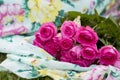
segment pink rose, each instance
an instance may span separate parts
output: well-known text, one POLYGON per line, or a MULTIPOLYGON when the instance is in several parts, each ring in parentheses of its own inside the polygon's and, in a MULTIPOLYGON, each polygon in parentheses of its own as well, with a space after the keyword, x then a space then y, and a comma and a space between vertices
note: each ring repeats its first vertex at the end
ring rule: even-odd
POLYGON ((71 62, 71 58, 73 58, 69 55, 68 54, 69 51, 60 50, 62 51, 60 52, 61 56, 60 60, 64 62, 71 62))
POLYGON ((42 24, 39 30, 40 34, 40 37, 42 41, 46 41, 52 39, 55 35, 56 37, 57 31, 57 29, 55 25, 53 24, 55 23, 49 22, 47 23, 42 24))
POLYGON ((60 41, 60 45, 63 51, 64 50, 68 50, 72 48, 74 44, 74 41, 70 38, 62 38, 60 41))
POLYGON ((77 31, 76 36, 77 37, 75 37, 77 42, 81 44, 91 45, 95 45, 97 43, 98 39, 97 33, 91 28, 88 26, 86 27, 79 27, 81 28, 77 31))
POLYGON ((79 46, 74 46, 71 50, 67 51, 61 51, 61 61, 66 62, 67 62, 79 65, 80 66, 85 67, 90 66, 93 62, 95 60, 89 60, 83 59, 81 56, 81 52, 80 54, 81 50, 81 47, 79 46))
POLYGON ((59 51, 55 56, 56 59, 60 61, 61 59, 61 55, 59 51))
POLYGON ((81 49, 81 47, 79 46, 74 46, 71 50, 67 51, 61 51, 61 57, 62 55, 61 60, 62 61, 69 62, 80 59, 81 55, 80 53, 81 49))
POLYGON ((46 42, 47 41, 42 41, 40 37, 40 33, 38 32, 36 32, 35 35, 35 41, 34 39, 33 44, 41 48, 44 48, 44 46, 46 42))
POLYGON ((112 65, 117 61, 118 57, 117 58, 118 54, 118 51, 113 47, 109 45, 110 46, 104 46, 99 50, 100 58, 100 63, 106 65, 112 65))
POLYGON ((81 46, 74 46, 69 52, 69 54, 74 58, 72 59, 76 58, 74 59, 80 59, 81 55, 80 51, 81 53, 81 46))
POLYGON ((61 33, 58 33, 54 38, 53 36, 53 40, 58 43, 59 43, 62 38, 62 37, 61 33))
POLYGON ((95 61, 93 60, 82 59, 82 61, 85 65, 85 67, 88 67, 95 61))
POLYGON ((76 64, 83 67, 88 67, 95 61, 93 60, 88 60, 81 58, 82 59, 73 60, 70 62, 76 64))
POLYGON ((81 54, 83 58, 89 60, 93 60, 97 57, 98 53, 97 49, 95 48, 97 47, 91 46, 84 46, 81 51, 81 54))
POLYGON ((59 53, 61 48, 60 48, 59 44, 52 39, 52 40, 46 42, 45 46, 44 47, 45 50, 49 53, 55 57, 56 57, 57 53, 59 53))
POLYGON ((74 46, 73 48, 68 51, 61 51, 61 61, 66 62, 67 62, 79 65, 79 66, 86 67, 90 66, 94 61, 95 60, 88 60, 81 57, 81 50, 82 50, 81 46, 74 46))
POLYGON ((73 37, 76 33, 78 27, 76 23, 72 21, 65 21, 62 25, 60 29, 63 37, 73 37))
POLYGON ((88 67, 95 61, 93 60, 88 60, 81 58, 82 59, 73 60, 70 62, 76 64, 83 67, 88 67))

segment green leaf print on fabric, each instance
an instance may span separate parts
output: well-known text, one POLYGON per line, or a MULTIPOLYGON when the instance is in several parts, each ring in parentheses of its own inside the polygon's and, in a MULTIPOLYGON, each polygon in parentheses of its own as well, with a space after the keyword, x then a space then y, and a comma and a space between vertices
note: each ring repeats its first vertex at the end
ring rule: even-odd
POLYGON ((71 6, 74 7, 76 6, 69 0, 60 0, 63 1, 65 3, 66 3, 71 6))

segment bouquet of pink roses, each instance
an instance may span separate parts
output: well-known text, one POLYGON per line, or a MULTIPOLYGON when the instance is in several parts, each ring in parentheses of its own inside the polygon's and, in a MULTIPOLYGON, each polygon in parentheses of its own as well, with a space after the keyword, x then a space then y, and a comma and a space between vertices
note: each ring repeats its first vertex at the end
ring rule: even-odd
POLYGON ((70 21, 65 20, 61 26, 59 31, 54 23, 50 22, 42 24, 39 30, 35 33, 35 37, 34 44, 35 45, 39 47, 44 49, 45 50, 50 54, 56 58, 58 60, 71 63, 76 64, 83 67, 88 67, 93 64, 94 64, 112 65, 118 67, 119 57, 120 57, 119 54, 118 50, 111 45, 101 46, 99 49, 97 48, 98 36, 97 34, 92 27, 88 26, 82 26, 75 21, 70 21))

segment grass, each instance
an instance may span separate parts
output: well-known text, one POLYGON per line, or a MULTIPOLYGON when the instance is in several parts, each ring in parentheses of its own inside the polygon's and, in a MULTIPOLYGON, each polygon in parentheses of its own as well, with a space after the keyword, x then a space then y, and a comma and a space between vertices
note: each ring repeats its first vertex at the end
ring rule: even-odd
MULTIPOLYGON (((0 80, 27 80, 29 79, 25 79, 21 78, 18 76, 12 73, 8 72, 0 72, 0 80)), ((42 77, 44 78, 31 79, 28 80, 53 80, 49 77, 42 77)), ((6 59, 6 55, 4 54, 0 54, 0 63, 4 60, 6 59)))

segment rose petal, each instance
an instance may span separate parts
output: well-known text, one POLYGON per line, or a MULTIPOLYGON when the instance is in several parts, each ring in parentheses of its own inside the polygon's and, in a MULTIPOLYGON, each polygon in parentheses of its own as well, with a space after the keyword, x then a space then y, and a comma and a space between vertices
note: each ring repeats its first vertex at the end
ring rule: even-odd
POLYGON ((65 21, 62 25, 60 29, 63 36, 64 37, 74 37, 74 35, 75 35, 78 28, 77 24, 75 22, 71 21, 65 21))

